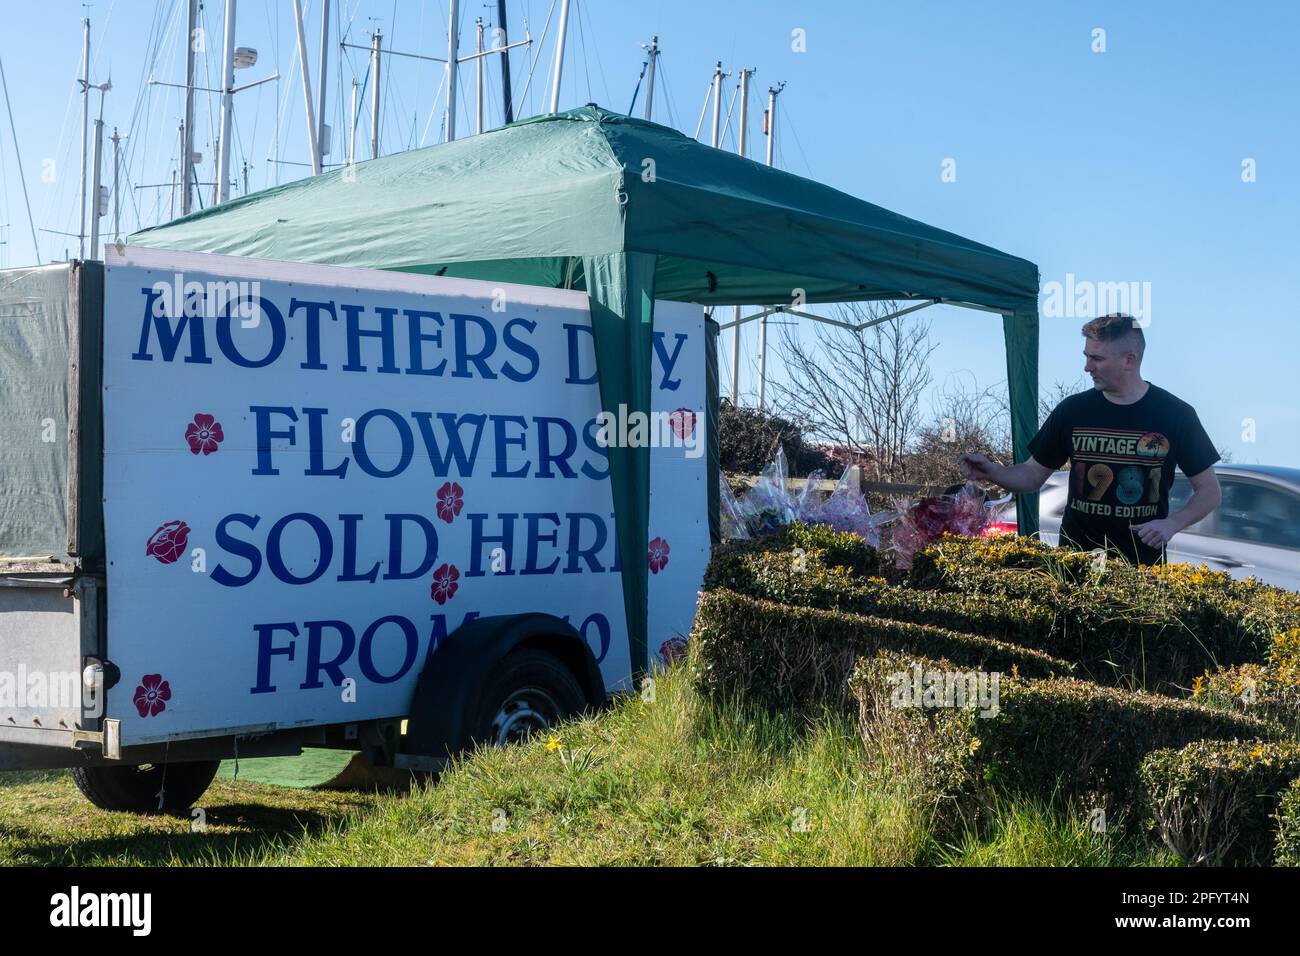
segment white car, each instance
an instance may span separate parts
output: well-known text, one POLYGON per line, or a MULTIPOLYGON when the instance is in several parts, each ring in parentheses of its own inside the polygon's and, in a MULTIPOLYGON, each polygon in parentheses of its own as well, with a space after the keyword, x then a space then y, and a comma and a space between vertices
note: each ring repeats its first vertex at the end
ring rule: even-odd
MULTIPOLYGON (((1213 513, 1173 537, 1166 552, 1171 563, 1206 564, 1210 569, 1227 571, 1235 578, 1253 577, 1278 587, 1300 591, 1300 468, 1217 463, 1214 467, 1222 488, 1222 503, 1213 513)), ((1067 498, 1068 471, 1056 471, 1049 478, 1040 493, 1040 539, 1056 545, 1067 498)), ((1178 511, 1191 496, 1190 482, 1179 472, 1170 491, 1170 513, 1178 511)), ((1015 528, 1015 509, 1013 504, 998 519, 1015 528)))

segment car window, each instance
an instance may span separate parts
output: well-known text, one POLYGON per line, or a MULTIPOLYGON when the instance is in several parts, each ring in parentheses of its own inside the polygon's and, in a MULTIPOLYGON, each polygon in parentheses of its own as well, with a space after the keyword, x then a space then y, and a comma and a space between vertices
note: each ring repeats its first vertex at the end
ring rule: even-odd
POLYGON ((1217 514, 1215 536, 1272 546, 1300 549, 1300 495, 1278 488, 1251 481, 1221 478, 1223 499, 1217 514))
MULTIPOLYGON (((1168 514, 1174 514, 1186 505, 1192 495, 1193 491, 1189 480, 1179 473, 1175 478, 1170 491, 1168 514)), ((1215 523, 1216 512, 1187 527, 1184 531, 1196 534, 1215 534, 1213 527, 1215 523)))

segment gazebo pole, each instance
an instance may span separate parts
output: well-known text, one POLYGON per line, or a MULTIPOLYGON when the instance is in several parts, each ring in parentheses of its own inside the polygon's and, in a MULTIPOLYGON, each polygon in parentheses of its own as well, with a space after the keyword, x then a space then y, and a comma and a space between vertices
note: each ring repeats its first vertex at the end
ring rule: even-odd
MULTIPOLYGON (((767 115, 768 139, 767 137, 766 165, 772 168, 774 160, 774 146, 776 131, 776 98, 783 88, 785 83, 781 83, 775 88, 769 87, 769 97, 767 115)), ((764 409, 766 366, 767 338, 767 314, 760 319, 760 343, 758 405, 760 411, 764 409)))
MULTIPOLYGON (((742 68, 740 72, 740 95, 741 101, 740 124, 738 140, 738 155, 745 157, 747 150, 748 82, 749 76, 756 71, 752 69, 748 70, 742 68)), ((733 355, 731 388, 733 405, 738 404, 738 388, 739 372, 741 308, 736 304, 733 315, 734 319, 732 342, 732 351, 733 355)), ((759 407, 762 408, 761 387, 760 383, 760 398, 759 407)), ((715 110, 715 131, 716 129, 716 108, 715 110)))

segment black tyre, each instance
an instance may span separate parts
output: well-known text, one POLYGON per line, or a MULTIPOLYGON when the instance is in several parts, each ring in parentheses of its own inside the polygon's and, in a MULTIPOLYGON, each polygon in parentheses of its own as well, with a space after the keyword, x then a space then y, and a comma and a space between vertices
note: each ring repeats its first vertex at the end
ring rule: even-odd
POLYGON ((567 666, 553 655, 540 650, 524 649, 509 654, 498 663, 487 679, 477 715, 471 724, 473 741, 491 745, 501 745, 521 741, 581 712, 588 703, 579 683, 567 666))
POLYGON ((79 789, 90 802, 101 809, 141 813, 185 811, 200 798, 215 777, 220 760, 178 763, 113 766, 96 766, 73 769, 72 776, 79 789))

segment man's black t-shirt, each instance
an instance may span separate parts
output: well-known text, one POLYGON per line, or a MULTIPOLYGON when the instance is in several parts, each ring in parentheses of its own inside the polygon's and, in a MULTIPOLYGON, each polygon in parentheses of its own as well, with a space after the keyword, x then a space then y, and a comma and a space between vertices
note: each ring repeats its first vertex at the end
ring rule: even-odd
POLYGON ((1134 563, 1153 564, 1163 559, 1163 549, 1148 547, 1129 526, 1167 517, 1175 466, 1188 475, 1196 475, 1220 458, 1192 406, 1151 383, 1140 400, 1124 406, 1110 401, 1096 388, 1063 399, 1028 445, 1035 460, 1055 470, 1071 459, 1067 505, 1061 527, 1062 544, 1072 544, 1083 549, 1116 548, 1134 563))

